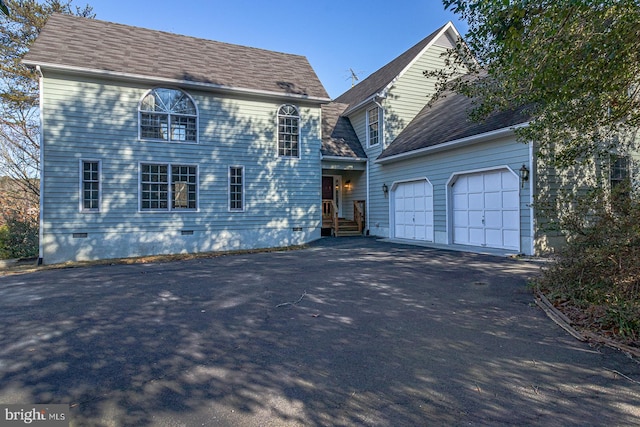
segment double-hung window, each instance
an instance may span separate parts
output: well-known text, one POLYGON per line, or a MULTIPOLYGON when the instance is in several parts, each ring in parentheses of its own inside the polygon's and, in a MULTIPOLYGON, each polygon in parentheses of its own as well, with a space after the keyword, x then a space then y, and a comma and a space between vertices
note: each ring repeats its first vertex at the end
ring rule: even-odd
POLYGON ((198 201, 198 182, 197 166, 192 165, 150 164, 142 163, 140 167, 140 209, 144 211, 149 210, 196 210, 198 201))
POLYGON ((298 110, 295 106, 287 104, 280 107, 278 111, 278 155, 282 157, 299 157, 299 123, 300 119, 298 110))
POLYGON ((92 160, 82 160, 80 168, 81 168, 80 175, 81 182, 80 195, 80 210, 83 212, 97 212, 100 210, 101 190, 101 183, 100 179, 101 169, 101 165, 100 161, 92 160))
POLYGON ((231 166, 229 169, 229 211, 244 211, 244 167, 240 166, 231 166))
POLYGON ((367 111, 367 138, 369 147, 378 145, 380 141, 380 122, 379 118, 380 114, 380 110, 378 106, 375 106, 367 111))
POLYGON ((139 106, 139 134, 141 139, 151 139, 178 142, 197 142, 198 115, 195 104, 191 97, 184 92, 176 89, 156 88, 145 95, 139 106))
POLYGON ((610 183, 612 189, 619 185, 624 183, 628 180, 630 175, 629 170, 629 157, 625 156, 620 156, 615 158, 611 165, 610 174, 610 183))

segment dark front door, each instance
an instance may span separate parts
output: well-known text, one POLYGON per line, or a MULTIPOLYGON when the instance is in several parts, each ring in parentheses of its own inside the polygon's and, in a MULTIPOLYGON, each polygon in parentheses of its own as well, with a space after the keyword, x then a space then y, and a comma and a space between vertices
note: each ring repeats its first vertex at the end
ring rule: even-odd
POLYGON ((333 200, 334 198, 333 181, 333 177, 329 176, 330 177, 324 176, 322 178, 322 199, 325 200, 333 200))

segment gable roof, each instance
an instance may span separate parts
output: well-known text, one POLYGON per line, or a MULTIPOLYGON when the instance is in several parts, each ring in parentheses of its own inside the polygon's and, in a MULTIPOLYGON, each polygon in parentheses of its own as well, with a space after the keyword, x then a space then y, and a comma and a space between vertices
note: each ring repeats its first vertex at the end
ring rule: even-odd
POLYGON ((396 58, 338 97, 334 101, 349 105, 351 109, 361 104, 370 98, 382 92, 419 56, 428 47, 439 38, 439 36, 449 29, 456 31, 452 23, 449 22, 438 29, 409 49, 396 58))
POLYGON ((431 106, 427 105, 420 112, 381 154, 377 159, 390 161, 394 157, 400 157, 408 155, 449 143, 457 142, 468 138, 502 130, 508 131, 516 126, 526 124, 531 118, 526 106, 504 111, 494 112, 480 122, 472 121, 469 115, 474 106, 474 100, 465 96, 449 92, 438 100, 431 106))
POLYGON ((367 158, 366 154, 362 147, 349 119, 341 115, 349 105, 333 102, 322 106, 322 139, 321 152, 323 157, 340 157, 349 158, 354 160, 367 158))
POLYGON ((191 84, 226 90, 235 90, 266 95, 282 95, 324 102, 329 101, 328 94, 306 58, 302 56, 230 44, 69 15, 54 14, 49 19, 23 61, 27 65, 77 72, 92 73, 125 78, 142 79, 179 84, 191 84))

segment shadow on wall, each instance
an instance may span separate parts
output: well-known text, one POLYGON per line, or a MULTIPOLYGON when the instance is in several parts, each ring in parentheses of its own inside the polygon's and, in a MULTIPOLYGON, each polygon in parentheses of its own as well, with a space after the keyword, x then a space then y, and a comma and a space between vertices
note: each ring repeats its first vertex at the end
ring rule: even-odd
POLYGON ((118 87, 88 81, 80 84, 77 93, 70 92, 48 117, 59 116, 71 119, 46 122, 46 168, 44 227, 45 263, 75 259, 84 260, 133 256, 286 246, 312 240, 319 233, 320 207, 319 115, 310 108, 301 107, 301 159, 278 158, 276 136, 276 110, 282 104, 261 102, 238 98, 219 98, 205 92, 187 91, 193 96, 199 110, 199 144, 138 140, 138 102, 150 87, 118 87), (152 163, 199 166, 198 211, 141 212, 139 208, 139 163, 152 163), (79 173, 68 173, 78 168, 82 159, 101 161, 102 196, 100 212, 83 213, 79 211, 79 173), (244 211, 232 212, 229 208, 229 166, 242 166, 244 170, 244 211), (79 141, 78 135, 91 135, 88 139, 79 141))

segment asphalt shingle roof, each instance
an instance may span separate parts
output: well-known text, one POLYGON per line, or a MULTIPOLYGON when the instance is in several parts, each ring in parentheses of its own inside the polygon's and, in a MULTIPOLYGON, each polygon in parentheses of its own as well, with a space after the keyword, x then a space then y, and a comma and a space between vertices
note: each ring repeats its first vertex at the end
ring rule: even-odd
POLYGON ((322 144, 321 151, 323 156, 331 156, 363 159, 367 157, 351 124, 348 118, 340 116, 349 105, 333 102, 322 106, 322 144))
POLYGON ((55 66, 100 72, 209 84, 223 87, 283 94, 291 94, 307 97, 329 99, 328 94, 306 58, 302 56, 265 50, 102 21, 68 15, 54 14, 49 19, 35 43, 25 57, 24 62, 29 65, 55 66))
POLYGON ((355 106, 372 96, 381 91, 399 75, 442 30, 447 25, 444 25, 393 60, 375 72, 352 88, 335 99, 336 102, 355 106))
POLYGON ((445 97, 440 98, 431 106, 426 105, 398 136, 381 154, 377 159, 382 159, 441 144, 525 123, 531 119, 527 107, 521 107, 506 111, 493 113, 488 117, 478 122, 471 120, 469 115, 474 106, 473 100, 463 95, 448 92, 445 97))

